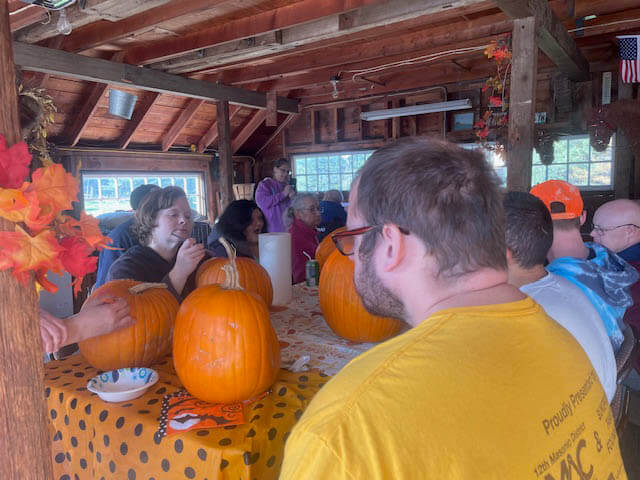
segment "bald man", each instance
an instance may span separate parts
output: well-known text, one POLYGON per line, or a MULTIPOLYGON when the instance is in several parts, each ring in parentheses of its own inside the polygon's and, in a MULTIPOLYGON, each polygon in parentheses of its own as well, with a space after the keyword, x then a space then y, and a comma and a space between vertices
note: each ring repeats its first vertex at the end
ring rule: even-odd
POLYGON ((630 263, 640 262, 640 204, 635 201, 623 199, 607 202, 597 209, 593 218, 593 228, 591 234, 596 242, 608 248, 630 263))

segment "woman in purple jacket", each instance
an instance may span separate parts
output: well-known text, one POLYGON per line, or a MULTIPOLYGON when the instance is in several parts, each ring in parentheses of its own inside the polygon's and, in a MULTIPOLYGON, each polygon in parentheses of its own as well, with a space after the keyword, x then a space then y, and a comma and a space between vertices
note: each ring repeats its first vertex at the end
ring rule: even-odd
POLYGON ((263 212, 265 216, 269 232, 287 232, 283 220, 283 216, 296 193, 292 186, 289 185, 290 165, 286 159, 282 158, 275 163, 273 170, 273 178, 267 177, 260 182, 257 187, 255 197, 256 202, 263 212))

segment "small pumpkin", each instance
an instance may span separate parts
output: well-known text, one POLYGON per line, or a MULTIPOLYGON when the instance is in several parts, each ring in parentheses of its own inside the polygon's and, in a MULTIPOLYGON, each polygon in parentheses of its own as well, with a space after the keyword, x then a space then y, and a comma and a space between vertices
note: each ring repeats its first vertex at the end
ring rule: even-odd
POLYGON ((332 239, 332 235, 346 230, 346 227, 340 227, 329 234, 325 236, 318 246, 315 253, 315 258, 319 263, 321 269, 328 259, 333 252, 337 250, 334 243, 332 239))
POLYGON ((336 250, 330 256, 321 272, 319 287, 319 296, 320 306, 325 320, 331 329, 339 336, 355 342, 379 342, 385 340, 398 333, 403 328, 403 323, 399 320, 391 318, 375 316, 366 311, 356 290, 353 279, 354 273, 354 267, 353 262, 336 250))
POLYGON ((198 288, 183 301, 177 314, 173 345, 173 359, 177 374, 185 388, 195 397, 210 403, 231 403, 249 399, 265 391, 275 382, 280 367, 280 353, 278 340, 270 320, 267 305, 259 296, 242 288, 239 283, 235 253, 223 267, 226 274, 225 282, 221 285, 206 285, 198 288))
POLYGON ((150 366, 159 361, 171 352, 173 327, 179 306, 177 301, 164 283, 142 283, 137 281, 120 279, 108 282, 97 289, 91 296, 104 295, 126 299, 130 308, 130 315, 137 320, 134 325, 103 335, 87 339, 79 343, 80 352, 93 367, 106 371, 120 368, 150 366))
MULTIPOLYGON (((260 296, 265 302, 267 306, 271 306, 273 298, 273 289, 270 277, 267 271, 258 263, 252 259, 244 257, 238 257, 235 259, 241 287, 260 296)), ((221 284, 225 281, 226 275, 223 266, 229 263, 228 258, 215 257, 207 260, 200 266, 196 274, 196 286, 199 287, 212 284, 221 284)))

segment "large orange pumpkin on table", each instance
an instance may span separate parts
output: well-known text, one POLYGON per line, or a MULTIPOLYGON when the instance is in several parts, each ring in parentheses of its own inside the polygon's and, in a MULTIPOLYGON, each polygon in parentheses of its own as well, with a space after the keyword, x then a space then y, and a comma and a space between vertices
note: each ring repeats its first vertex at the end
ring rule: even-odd
POLYGON ((391 318, 375 316, 366 311, 356 291, 353 279, 354 267, 353 262, 336 250, 330 256, 321 272, 319 287, 319 296, 320 306, 327 324, 337 335, 355 342, 379 342, 387 339, 399 332, 404 325, 401 321, 391 318))
POLYGON ((179 306, 177 300, 167 289, 166 283, 143 283, 132 280, 115 280, 102 285, 90 297, 103 295, 126 299, 130 308, 130 315, 137 320, 134 325, 103 335, 87 339, 78 344, 82 354, 93 367, 106 371, 121 368, 151 366, 171 352, 173 327, 179 306))
POLYGON ((231 403, 249 399, 265 391, 274 383, 279 370, 280 356, 278 339, 271 323, 267 306, 260 296, 240 288, 235 254, 231 254, 229 263, 223 266, 227 276, 223 285, 208 285, 198 288, 183 301, 177 316, 174 334, 173 353, 174 366, 183 385, 193 396, 211 403, 231 403))
MULTIPOLYGON (((255 293, 264 299, 267 306, 271 306, 273 298, 273 290, 271 280, 267 271, 258 263, 252 259, 244 257, 236 257, 236 263, 241 287, 246 290, 255 293)), ((225 281, 226 275, 223 266, 229 263, 228 258, 222 258, 216 257, 205 261, 199 268, 196 274, 196 287, 214 284, 221 284, 225 281)))
POLYGON ((325 236, 318 246, 315 253, 315 258, 319 263, 321 269, 328 259, 331 254, 337 250, 334 243, 332 239, 332 235, 346 230, 346 227, 340 227, 329 234, 325 236))

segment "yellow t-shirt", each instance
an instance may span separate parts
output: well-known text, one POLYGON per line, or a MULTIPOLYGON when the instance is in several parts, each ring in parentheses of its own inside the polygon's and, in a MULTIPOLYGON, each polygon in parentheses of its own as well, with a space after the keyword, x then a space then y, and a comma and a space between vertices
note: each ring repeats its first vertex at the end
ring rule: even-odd
POLYGON ((331 480, 426 479, 470 479, 611 480, 626 479, 613 420, 606 396, 586 355, 571 334, 546 315, 539 305, 528 299, 499 305, 450 309, 437 313, 406 333, 384 343, 355 359, 326 384, 313 400, 287 442, 280 480, 327 479, 331 480))

